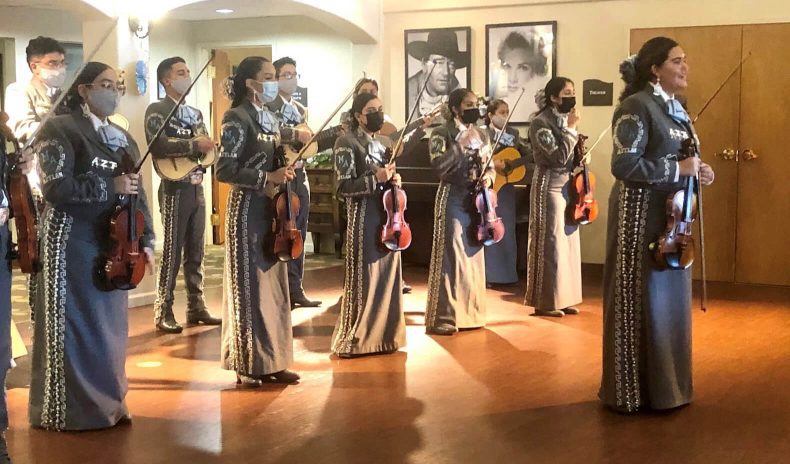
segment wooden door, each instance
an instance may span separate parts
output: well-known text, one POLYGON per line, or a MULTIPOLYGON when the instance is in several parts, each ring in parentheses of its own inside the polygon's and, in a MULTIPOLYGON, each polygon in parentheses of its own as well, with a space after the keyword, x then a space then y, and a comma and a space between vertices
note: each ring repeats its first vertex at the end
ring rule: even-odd
POLYGON ((790 285, 790 249, 787 231, 790 226, 790 203, 784 196, 788 183, 787 177, 790 170, 787 135, 790 124, 790 112, 787 107, 790 95, 790 24, 749 25, 743 26, 743 52, 753 54, 744 65, 742 78, 739 159, 736 277, 737 282, 782 285, 790 285), (753 159, 745 150, 750 150, 758 157, 753 159))
MULTIPOLYGON (((231 65, 227 53, 220 50, 215 50, 215 56, 213 64, 215 71, 212 83, 212 109, 211 122, 213 139, 219 141, 221 136, 221 124, 223 116, 230 107, 230 101, 225 95, 222 88, 224 80, 231 74, 231 65)), ((230 188, 228 184, 217 181, 212 167, 212 218, 213 244, 223 244, 225 233, 225 219, 226 203, 230 188)))
MULTIPOLYGON (((715 154, 738 149, 738 131, 740 108, 740 73, 735 73, 695 125, 699 135, 703 160, 712 166, 716 174, 716 182, 703 191, 706 247, 707 276, 709 280, 732 282, 735 278, 736 258, 736 220, 738 173, 738 165, 735 160, 727 160, 715 154)), ((631 52, 636 53, 645 41, 653 37, 666 36, 676 40, 686 53, 689 66, 689 86, 686 92, 690 114, 693 118, 739 63, 741 58, 741 40, 742 26, 716 26, 712 27, 700 27, 637 29, 631 31, 631 52)), ((702 277, 698 246, 694 269, 694 278, 702 277)))

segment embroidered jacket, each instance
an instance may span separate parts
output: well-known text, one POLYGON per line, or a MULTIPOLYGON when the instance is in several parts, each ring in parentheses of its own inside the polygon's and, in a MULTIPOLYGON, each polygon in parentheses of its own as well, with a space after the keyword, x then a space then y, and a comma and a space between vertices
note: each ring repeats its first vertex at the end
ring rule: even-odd
POLYGON ((358 128, 337 139, 335 146, 335 167, 338 179, 337 193, 343 197, 353 197, 369 195, 373 194, 378 186, 375 174, 377 169, 385 166, 389 161, 389 155, 385 153, 386 149, 391 147, 392 143, 391 138, 377 135, 372 137, 359 128, 358 128))

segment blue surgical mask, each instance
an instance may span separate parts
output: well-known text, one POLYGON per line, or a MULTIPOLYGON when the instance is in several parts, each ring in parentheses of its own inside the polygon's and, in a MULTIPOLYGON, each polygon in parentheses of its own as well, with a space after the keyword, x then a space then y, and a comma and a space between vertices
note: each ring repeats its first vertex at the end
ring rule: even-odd
POLYGON ((266 103, 272 102, 277 97, 279 88, 278 87, 278 81, 264 81, 262 82, 258 82, 262 85, 263 91, 261 92, 255 91, 257 97, 261 102, 266 103))

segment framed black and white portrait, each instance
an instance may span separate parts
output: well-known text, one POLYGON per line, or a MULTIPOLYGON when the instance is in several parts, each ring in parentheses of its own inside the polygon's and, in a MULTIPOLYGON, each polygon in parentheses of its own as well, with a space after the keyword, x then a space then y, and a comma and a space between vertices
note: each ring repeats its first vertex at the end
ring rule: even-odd
POLYGON ((455 27, 452 28, 408 30, 404 32, 406 57, 406 116, 410 112, 424 83, 426 88, 419 102, 419 114, 424 115, 440 104, 445 103, 453 90, 460 87, 469 87, 471 80, 470 57, 471 27, 455 27))
POLYGON ((557 22, 534 22, 528 23, 486 25, 486 90, 490 99, 502 99, 507 102, 512 113, 511 124, 524 124, 528 122, 529 116, 539 109, 535 100, 535 94, 544 87, 550 79, 556 75, 556 50, 557 22), (513 107, 523 87, 524 92, 523 96, 517 107, 513 107))

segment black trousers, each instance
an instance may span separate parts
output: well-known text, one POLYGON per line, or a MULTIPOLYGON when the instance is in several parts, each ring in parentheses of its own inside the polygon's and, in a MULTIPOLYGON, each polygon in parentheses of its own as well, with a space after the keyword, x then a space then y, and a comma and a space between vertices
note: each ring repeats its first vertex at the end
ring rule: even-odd
MULTIPOLYGON (((310 201, 310 195, 309 182, 304 169, 296 169, 296 177, 293 182, 294 191, 299 198, 301 207, 298 215, 296 218, 296 226, 300 231, 303 241, 306 242, 310 201)), ((299 258, 288 262, 288 270, 289 290, 290 296, 299 295, 304 292, 302 281, 304 272, 304 262, 305 256, 303 251, 299 258)))
POLYGON ((7 259, 9 250, 9 241, 10 241, 8 224, 7 223, 0 227, 0 384, 2 387, 2 395, 0 395, 0 431, 6 430, 8 426, 8 418, 5 387, 6 375, 12 364, 11 321, 11 285, 12 281, 11 270, 11 262, 7 259))
POLYGON ((187 182, 175 182, 162 180, 159 190, 159 200, 164 232, 163 252, 157 275, 157 295, 154 307, 156 322, 165 319, 173 319, 173 311, 174 291, 183 256, 184 277, 188 298, 188 313, 196 313, 206 308, 203 297, 203 272, 205 216, 205 200, 202 185, 193 185, 187 182))

